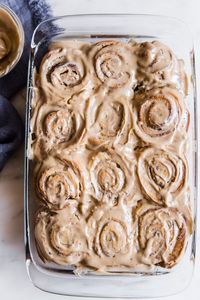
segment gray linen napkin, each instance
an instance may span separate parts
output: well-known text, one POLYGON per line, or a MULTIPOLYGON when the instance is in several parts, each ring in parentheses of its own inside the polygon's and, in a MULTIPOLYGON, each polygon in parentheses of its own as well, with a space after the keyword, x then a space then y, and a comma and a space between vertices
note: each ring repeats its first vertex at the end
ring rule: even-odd
POLYGON ((1 0, 1 3, 6 5, 16 12, 22 23, 24 29, 25 35, 25 41, 24 50, 21 58, 19 62, 15 68, 7 75, 0 79, 0 171, 2 170, 6 162, 10 156, 18 147, 22 141, 24 136, 23 131, 23 125, 21 120, 16 110, 8 100, 11 97, 23 87, 26 85, 27 77, 28 64, 29 52, 32 34, 35 28, 40 22, 49 18, 53 15, 50 8, 44 0, 1 0))

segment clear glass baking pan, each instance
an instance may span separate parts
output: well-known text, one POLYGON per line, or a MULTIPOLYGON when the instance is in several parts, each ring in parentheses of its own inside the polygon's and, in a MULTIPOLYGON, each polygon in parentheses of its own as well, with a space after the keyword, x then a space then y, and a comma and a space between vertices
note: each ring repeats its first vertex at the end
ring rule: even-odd
POLYGON ((85 15, 65 16, 45 21, 40 24, 36 29, 33 35, 31 46, 31 53, 29 65, 29 70, 26 115, 25 172, 24 188, 25 210, 25 234, 26 264, 29 276, 34 285, 42 290, 58 294, 90 297, 117 297, 132 298, 159 297, 176 293, 184 289, 189 283, 192 277, 195 261, 195 254, 196 242, 195 238, 196 224, 197 179, 197 128, 196 119, 197 113, 196 104, 195 73, 195 67, 193 43, 190 32, 185 24, 178 20, 168 17, 149 15, 130 15, 85 15), (185 59, 185 69, 189 79, 187 103, 190 114, 189 140, 189 183, 191 190, 191 200, 193 207, 193 217, 194 221, 193 232, 189 240, 185 254, 179 264, 170 270, 159 270, 155 272, 137 272, 126 274, 116 273, 112 275, 103 275, 87 274, 79 276, 75 275, 72 269, 60 268, 50 265, 45 265, 39 257, 35 246, 34 233, 34 224, 35 200, 32 193, 33 179, 31 172, 31 162, 29 158, 29 150, 31 105, 34 93, 33 80, 34 82, 34 70, 39 66, 41 59, 47 50, 49 43, 57 38, 65 38, 95 41, 108 39, 127 41, 131 39, 138 41, 145 41, 160 40, 171 48, 179 58, 185 59))

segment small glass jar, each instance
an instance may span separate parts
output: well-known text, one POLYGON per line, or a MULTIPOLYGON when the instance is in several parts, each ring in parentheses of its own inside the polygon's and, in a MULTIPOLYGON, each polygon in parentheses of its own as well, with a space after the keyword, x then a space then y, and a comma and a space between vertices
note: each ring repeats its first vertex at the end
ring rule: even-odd
POLYGON ((2 57, 0 57, 0 78, 4 76, 10 72, 16 65, 20 59, 23 52, 24 44, 24 32, 22 24, 16 13, 7 6, 2 4, 0 4, 0 39, 2 42, 2 51, 4 51, 3 47, 5 46, 5 54, 3 53, 2 52, 2 57), (13 41, 13 37, 15 40, 15 46, 13 42, 13 41), (8 48, 6 51, 6 47, 8 48), (7 50, 8 52, 7 54, 6 52, 7 50))

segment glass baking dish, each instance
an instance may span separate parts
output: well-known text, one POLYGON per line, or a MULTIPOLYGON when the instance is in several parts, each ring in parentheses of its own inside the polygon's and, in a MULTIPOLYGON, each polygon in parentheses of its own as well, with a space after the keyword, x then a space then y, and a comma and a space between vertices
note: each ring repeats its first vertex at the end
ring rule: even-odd
POLYGON ((78 296, 139 298, 146 297, 159 297, 176 293, 182 290, 189 284, 194 270, 196 241, 195 239, 196 223, 197 179, 197 125, 196 121, 197 113, 196 104, 195 73, 195 67, 193 43, 190 32, 185 24, 176 19, 167 17, 150 15, 128 15, 83 15, 65 16, 48 20, 41 23, 36 29, 32 38, 29 68, 26 114, 25 171, 24 189, 25 211, 25 234, 26 264, 29 276, 34 285, 42 290, 58 294, 78 296), (191 200, 193 207, 193 218, 194 222, 193 231, 188 243, 186 252, 179 264, 170 270, 159 270, 155 272, 136 272, 127 274, 115 273, 111 275, 96 275, 91 273, 78 276, 74 274, 72 269, 68 268, 59 267, 49 264, 45 265, 39 257, 35 246, 34 233, 34 225, 35 203, 34 196, 32 192, 33 180, 33 176, 31 170, 31 161, 29 157, 31 105, 34 93, 34 70, 39 66, 41 59, 47 50, 50 42, 59 38, 77 39, 91 41, 95 41, 107 39, 126 41, 133 39, 137 41, 145 41, 160 40, 171 48, 179 58, 185 59, 185 69, 189 79, 187 103, 190 114, 189 140, 189 183, 191 190, 191 200))

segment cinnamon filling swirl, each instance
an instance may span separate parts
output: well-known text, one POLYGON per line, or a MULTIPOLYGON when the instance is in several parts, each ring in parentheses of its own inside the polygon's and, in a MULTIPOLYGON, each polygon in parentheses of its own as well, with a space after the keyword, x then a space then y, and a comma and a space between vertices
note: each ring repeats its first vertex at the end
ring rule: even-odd
POLYGON ((35 230, 36 243, 38 250, 44 261, 51 261, 63 265, 70 264, 72 265, 77 263, 84 259, 85 256, 87 256, 87 240, 85 234, 84 229, 86 225, 84 220, 74 207, 68 207, 64 209, 53 213, 46 211, 39 212, 37 216, 35 230))
POLYGON ((108 145, 112 146, 117 145, 123 145, 127 143, 129 139, 129 135, 131 130, 132 125, 131 106, 127 101, 126 97, 106 97, 106 102, 104 96, 96 95, 90 99, 90 104, 88 107, 87 114, 89 139, 89 143, 96 146, 101 145, 108 145))
POLYGON ((94 253, 90 258, 88 262, 89 266, 94 267, 99 267, 106 270, 106 268, 114 266, 118 267, 131 257, 132 253, 133 239, 131 216, 126 208, 122 206, 111 208, 101 206, 101 207, 95 209, 92 214, 87 223, 87 227, 88 245, 90 253, 94 253))
POLYGON ((66 99, 70 98, 74 94, 79 93, 84 90, 88 86, 89 82, 88 77, 87 61, 85 55, 79 45, 80 44, 68 44, 67 48, 63 47, 57 48, 52 47, 53 49, 46 54, 41 64, 40 69, 40 84, 42 88, 46 95, 46 100, 54 101, 55 97, 58 97, 58 99, 66 99))
POLYGON ((134 109, 134 128, 137 135, 146 142, 154 144, 166 143, 170 143, 179 125, 182 118, 183 107, 182 102, 183 104, 182 96, 175 90, 167 88, 164 88, 159 90, 153 90, 149 93, 140 94, 138 98, 136 97, 134 109))
POLYGON ((70 113, 71 112, 65 109, 65 110, 54 111, 49 113, 46 117, 44 123, 44 129, 45 133, 49 139, 53 139, 53 141, 66 142, 68 142, 71 138, 75 129, 75 122, 74 115, 70 113))
POLYGON ((40 167, 39 172, 37 176, 37 193, 38 195, 50 209, 54 209, 54 210, 63 208, 67 205, 70 200, 78 200, 80 197, 83 188, 81 180, 80 172, 75 162, 71 161, 66 161, 59 162, 59 160, 53 162, 52 166, 51 168, 51 164, 48 160, 43 162, 42 166, 40 167))
POLYGON ((160 209, 149 207, 141 206, 137 212, 138 240, 139 244, 139 248, 141 249, 144 262, 148 264, 160 265, 166 268, 170 268, 178 262, 184 250, 186 245, 187 229, 186 223, 182 215, 177 209, 173 208, 160 208, 160 209))
POLYGON ((128 83, 133 87, 135 83, 135 59, 132 54, 132 50, 128 44, 124 44, 119 42, 111 41, 105 41, 96 43, 92 48, 91 52, 94 62, 94 68, 97 76, 101 82, 107 85, 112 88, 121 87, 128 83))
POLYGON ((180 89, 183 93, 187 93, 187 82, 185 74, 183 67, 183 60, 178 60, 174 53, 165 45, 159 41, 154 41, 152 42, 146 42, 139 44, 136 47, 137 64, 138 64, 137 74, 137 78, 140 86, 146 89, 151 89, 152 87, 156 87, 170 85, 175 88, 180 89))
POLYGON ((148 148, 140 155, 138 163, 138 173, 141 184, 147 196, 155 202, 159 204, 164 205, 169 201, 173 201, 173 197, 177 196, 183 189, 186 182, 187 176, 187 170, 186 165, 183 159, 172 153, 157 149, 153 148, 148 148))
POLYGON ((92 190, 91 192, 94 197, 99 200, 106 201, 110 203, 115 203, 120 199, 129 197, 131 193, 130 189, 132 189, 130 179, 131 174, 128 169, 126 164, 116 152, 109 150, 105 149, 102 151, 98 152, 92 156, 90 160, 88 165, 92 190))

